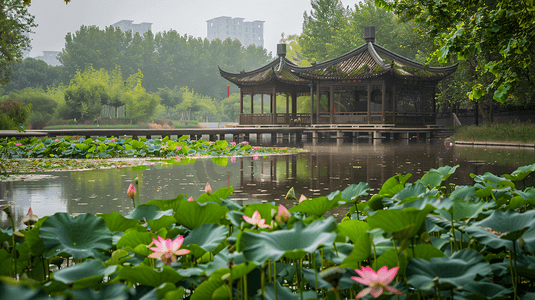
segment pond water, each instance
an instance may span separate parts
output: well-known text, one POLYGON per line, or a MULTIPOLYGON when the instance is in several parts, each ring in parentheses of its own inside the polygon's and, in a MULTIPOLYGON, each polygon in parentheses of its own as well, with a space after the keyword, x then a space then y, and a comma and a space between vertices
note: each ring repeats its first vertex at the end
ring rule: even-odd
MULTIPOLYGON (((372 194, 377 192, 385 180, 399 173, 413 175, 409 182, 417 181, 428 169, 448 165, 461 165, 449 181, 459 185, 472 184, 470 173, 482 174, 488 172, 498 175, 512 172, 520 166, 535 163, 535 153, 533 148, 499 148, 444 145, 442 140, 423 143, 391 142, 360 142, 343 144, 329 143, 314 145, 305 143, 304 147, 308 152, 290 155, 277 155, 261 157, 239 157, 235 160, 214 160, 207 158, 193 160, 188 163, 183 159, 181 163, 169 165, 156 164, 142 167, 105 169, 85 171, 49 172, 52 178, 36 181, 0 182, 0 200, 11 202, 14 206, 18 226, 22 226, 21 219, 30 207, 38 217, 66 211, 71 214, 117 212, 128 215, 134 207, 126 194, 127 188, 136 176, 140 179, 140 198, 142 203, 152 199, 171 199, 182 193, 195 198, 204 193, 204 185, 209 182, 214 190, 234 186, 232 199, 241 204, 246 204, 273 201, 291 207, 297 202, 283 199, 286 193, 293 186, 298 197, 303 194, 309 197, 324 196, 336 190, 342 190, 353 183, 366 182, 370 185, 372 194)), ((342 207, 332 213, 338 218, 342 218, 346 211, 342 207)), ((0 222, 6 224, 8 219, 2 211, 0 222)))

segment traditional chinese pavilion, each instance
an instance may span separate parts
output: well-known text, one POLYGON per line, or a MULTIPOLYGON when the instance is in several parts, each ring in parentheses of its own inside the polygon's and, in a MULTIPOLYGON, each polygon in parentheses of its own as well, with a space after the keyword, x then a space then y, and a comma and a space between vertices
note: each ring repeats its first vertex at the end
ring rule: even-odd
POLYGON ((240 106, 239 125, 279 125, 302 126, 317 124, 387 124, 399 127, 424 127, 435 123, 436 113, 435 96, 437 83, 457 70, 457 65, 439 68, 429 67, 396 54, 375 43, 375 27, 365 27, 365 44, 339 57, 305 67, 301 67, 286 58, 286 44, 279 44, 277 50, 278 57, 266 65, 255 70, 236 74, 220 70, 221 76, 240 87, 240 106), (298 109, 309 113, 297 113, 297 96, 310 95, 310 107, 298 109), (277 103, 276 95, 286 95, 286 112, 276 111, 277 103), (255 112, 253 107, 255 95, 261 95, 261 112, 255 112), (271 106, 264 108, 264 96, 269 96, 271 106), (244 102, 251 106, 250 113, 244 113, 244 102), (244 100, 245 96, 249 94, 250 100, 244 100))

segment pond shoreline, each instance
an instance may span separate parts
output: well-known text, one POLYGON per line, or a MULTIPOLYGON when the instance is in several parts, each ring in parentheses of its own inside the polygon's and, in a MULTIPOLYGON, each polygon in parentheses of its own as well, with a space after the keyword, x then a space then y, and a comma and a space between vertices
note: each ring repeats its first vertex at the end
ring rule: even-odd
POLYGON ((464 145, 483 146, 487 146, 506 147, 510 147, 529 148, 535 148, 535 144, 530 143, 512 142, 504 142, 482 141, 455 141, 453 142, 457 145, 464 145))

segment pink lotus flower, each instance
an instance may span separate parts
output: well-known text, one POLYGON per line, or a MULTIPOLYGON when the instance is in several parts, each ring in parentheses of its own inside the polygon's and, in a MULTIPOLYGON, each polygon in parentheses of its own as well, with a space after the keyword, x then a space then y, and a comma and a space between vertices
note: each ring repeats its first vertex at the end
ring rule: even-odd
POLYGON ((193 197, 191 195, 190 198, 186 201, 194 201, 193 197))
POLYGON ((59 140, 60 139, 55 139, 54 142, 58 142, 59 140))
POLYGON ((176 151, 178 151, 182 149, 182 146, 176 146, 176 151))
POLYGON ((278 213, 275 219, 281 223, 286 223, 290 217, 290 213, 283 205, 279 204, 278 213))
POLYGON ((257 150, 261 147, 255 146, 253 146, 252 148, 253 150, 257 150))
POLYGON ((350 278, 354 280, 361 284, 369 286, 363 289, 356 297, 357 299, 365 296, 370 293, 374 298, 378 298, 385 290, 394 294, 401 295, 402 293, 395 288, 388 286, 394 279, 398 271, 399 267, 395 267, 389 270, 388 270, 387 266, 384 266, 376 272, 370 267, 362 267, 362 270, 356 269, 355 270, 360 277, 354 276, 350 278))
POLYGON ((258 160, 259 158, 259 156, 255 156, 257 155, 253 156, 253 160, 258 160))
POLYGON ((35 215, 30 207, 27 213, 23 218, 22 220, 24 224, 26 224, 29 226, 37 222, 39 218, 35 215))
POLYGON ((176 156, 176 160, 177 162, 181 162, 181 158, 178 156, 176 156))
POLYGON ((209 183, 207 181, 205 188, 205 193, 209 195, 212 194, 212 189, 209 183))
POLYGON ((231 159, 230 159, 232 163, 236 162, 236 157, 231 157, 231 159))
POLYGON ((231 145, 235 146, 236 144, 236 142, 231 142, 231 145))
POLYGON ((306 196, 302 194, 300 197, 299 202, 300 203, 305 200, 307 200, 307 197, 306 196))
POLYGON ((183 236, 179 236, 174 240, 168 239, 164 240, 162 237, 158 236, 158 240, 154 239, 152 243, 147 247, 151 250, 155 252, 148 255, 148 257, 153 258, 160 259, 164 264, 169 265, 171 264, 171 261, 176 263, 178 258, 174 255, 184 255, 190 253, 190 250, 184 249, 179 249, 181 246, 184 240, 183 236), (153 243, 157 247, 149 247, 153 245, 153 243))
POLYGON ((242 142, 243 145, 247 145, 250 144, 246 141, 242 142))
POLYGON ((130 185, 127 191, 127 194, 133 201, 136 194, 136 190, 133 184, 130 184, 130 185))
POLYGON ((109 141, 114 142, 115 142, 115 138, 114 140, 113 138, 109 141))
POLYGON ((255 211, 252 217, 244 216, 243 217, 246 222, 251 224, 255 226, 263 229, 266 228, 271 228, 271 226, 266 224, 265 223, 265 219, 261 219, 260 213, 257 211, 255 211))
POLYGON ((168 146, 166 145, 164 145, 160 148, 164 149, 168 149, 168 146))
POLYGON ((23 144, 17 143, 16 145, 17 147, 22 145, 23 144))

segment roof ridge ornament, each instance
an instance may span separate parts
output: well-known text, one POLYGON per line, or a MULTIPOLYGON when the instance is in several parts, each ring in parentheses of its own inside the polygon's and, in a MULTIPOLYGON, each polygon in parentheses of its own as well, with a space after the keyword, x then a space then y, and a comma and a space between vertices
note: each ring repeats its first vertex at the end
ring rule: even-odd
POLYGON ((382 68, 384 69, 385 68, 385 64, 383 59, 378 55, 373 46, 372 42, 367 42, 368 50, 371 56, 377 64, 378 65, 382 68))
POLYGON ((366 43, 375 43, 375 26, 366 26, 364 29, 364 38, 366 43))

